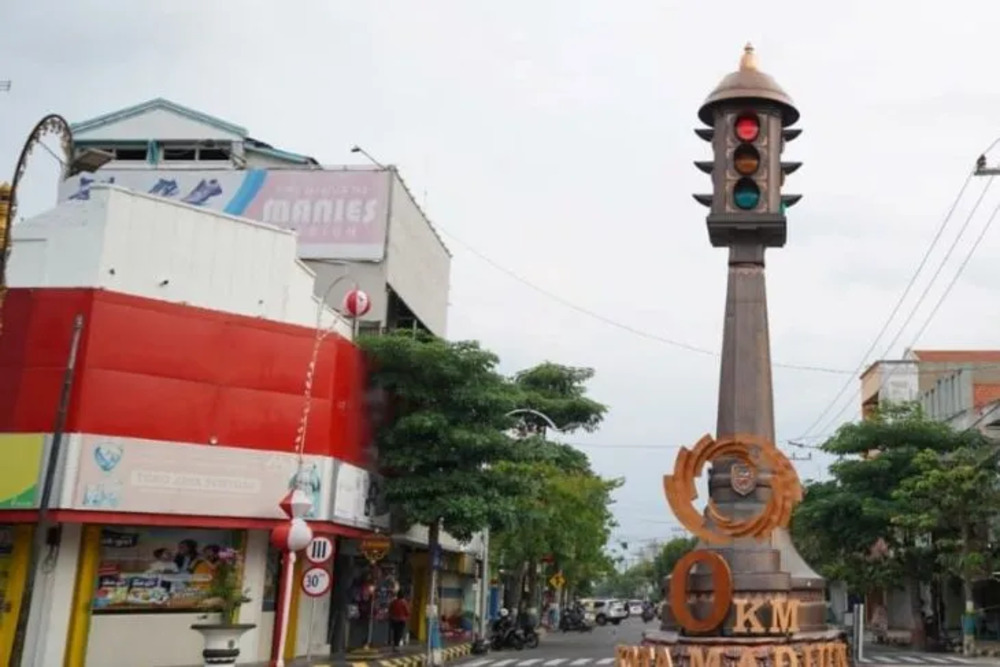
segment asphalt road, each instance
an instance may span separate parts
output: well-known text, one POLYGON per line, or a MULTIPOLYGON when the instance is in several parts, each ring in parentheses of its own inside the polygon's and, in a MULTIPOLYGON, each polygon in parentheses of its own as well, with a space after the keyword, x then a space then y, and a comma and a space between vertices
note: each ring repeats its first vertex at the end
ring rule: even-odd
MULTIPOLYGON (((613 667, 616 644, 636 645, 640 643, 643 631, 656 628, 657 620, 646 624, 638 619, 628 619, 618 626, 595 627, 590 633, 550 633, 543 637, 537 649, 520 651, 506 650, 479 656, 474 655, 452 664, 458 667, 613 667)), ((865 651, 864 660, 858 664, 874 667, 914 667, 918 666, 951 667, 997 665, 997 658, 972 658, 936 653, 923 653, 872 647, 865 651)))

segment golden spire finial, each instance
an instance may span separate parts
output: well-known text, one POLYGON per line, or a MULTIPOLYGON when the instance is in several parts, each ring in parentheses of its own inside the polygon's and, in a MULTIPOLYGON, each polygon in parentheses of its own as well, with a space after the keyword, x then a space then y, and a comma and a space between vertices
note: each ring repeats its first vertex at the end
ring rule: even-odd
POLYGON ((757 61, 753 46, 749 41, 745 46, 743 55, 740 62, 740 70, 757 70, 757 61))

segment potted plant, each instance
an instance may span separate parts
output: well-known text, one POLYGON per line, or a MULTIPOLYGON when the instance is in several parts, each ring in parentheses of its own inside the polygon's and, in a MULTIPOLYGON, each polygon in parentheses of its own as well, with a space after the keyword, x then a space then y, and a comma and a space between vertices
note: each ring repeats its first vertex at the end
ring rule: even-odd
MULTIPOLYGON (((254 624, 238 624, 240 606, 250 600, 242 586, 242 558, 239 551, 227 548, 219 550, 214 565, 214 571, 200 604, 203 608, 207 608, 219 613, 219 621, 215 623, 197 623, 190 626, 203 635, 204 642, 203 657, 206 664, 219 665, 235 664, 239 653, 239 640, 244 633, 254 628, 254 624)), ((207 619, 208 615, 201 617, 207 619)))

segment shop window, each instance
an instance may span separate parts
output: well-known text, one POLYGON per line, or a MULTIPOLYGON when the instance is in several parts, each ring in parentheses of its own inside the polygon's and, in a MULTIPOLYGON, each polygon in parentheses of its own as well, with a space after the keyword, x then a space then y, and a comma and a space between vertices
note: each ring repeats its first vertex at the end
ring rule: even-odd
POLYGON ((224 549, 243 549, 243 532, 198 529, 150 528, 128 528, 103 529, 97 579, 92 607, 95 613, 123 612, 189 612, 204 611, 201 603, 211 584, 219 552, 224 549))

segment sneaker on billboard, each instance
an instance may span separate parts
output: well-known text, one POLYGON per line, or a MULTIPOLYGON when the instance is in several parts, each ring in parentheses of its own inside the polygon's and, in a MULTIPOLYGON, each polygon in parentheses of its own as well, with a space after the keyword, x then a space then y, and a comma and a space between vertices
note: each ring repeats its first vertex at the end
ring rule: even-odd
POLYGON ((171 197, 177 194, 179 190, 176 180, 168 179, 159 179, 155 185, 150 189, 148 193, 164 197, 171 197))
POLYGON ((222 188, 216 179, 203 180, 198 183, 198 184, 189 194, 182 199, 183 202, 197 206, 205 205, 211 198, 219 195, 223 192, 222 188))

